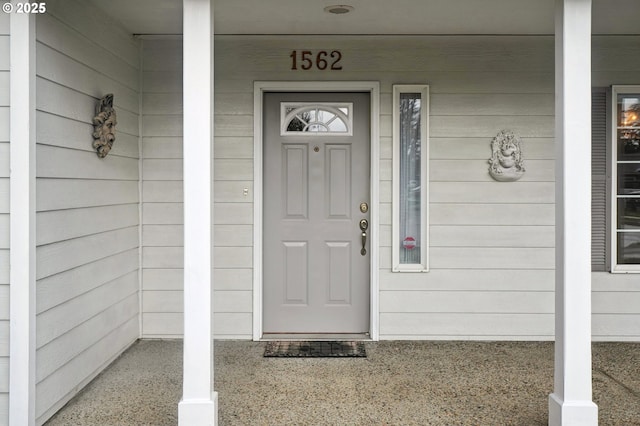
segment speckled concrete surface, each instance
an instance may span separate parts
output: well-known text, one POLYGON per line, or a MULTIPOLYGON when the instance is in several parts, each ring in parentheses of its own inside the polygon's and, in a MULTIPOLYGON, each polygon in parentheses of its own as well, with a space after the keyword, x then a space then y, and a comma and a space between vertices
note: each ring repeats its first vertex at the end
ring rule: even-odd
MULTIPOLYGON (((547 397, 553 386, 553 343, 516 342, 367 342, 367 358, 334 359, 322 358, 304 359, 262 358, 264 343, 221 341, 216 343, 216 390, 219 394, 219 425, 547 425, 547 397)), ((50 426, 66 425, 175 425, 181 384, 181 341, 139 341, 46 424, 50 426)), ((640 344, 616 343, 594 344, 594 400, 599 406, 600 425, 640 425, 640 344)))

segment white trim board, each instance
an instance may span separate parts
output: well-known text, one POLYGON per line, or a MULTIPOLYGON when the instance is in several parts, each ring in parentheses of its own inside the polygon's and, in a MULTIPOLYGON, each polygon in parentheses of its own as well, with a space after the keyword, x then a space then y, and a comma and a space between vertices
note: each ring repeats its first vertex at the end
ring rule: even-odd
POLYGON ((369 92, 371 97, 370 101, 371 117, 371 177, 370 187, 372 208, 370 212, 371 230, 376 232, 371 232, 370 298, 370 338, 375 341, 379 340, 379 205, 380 111, 380 84, 376 81, 339 81, 327 82, 319 81, 297 82, 275 81, 255 81, 254 86, 254 204, 253 230, 253 340, 257 341, 262 339, 263 329, 263 308, 262 304, 263 274, 262 254, 263 240, 263 103, 264 92, 369 92))
POLYGON ((10 160, 11 164, 10 181, 10 284, 9 316, 10 320, 9 339, 10 354, 9 383, 9 424, 35 425, 36 401, 36 314, 35 309, 36 275, 36 130, 35 122, 36 110, 36 34, 35 15, 10 14, 10 50, 11 68, 10 91, 10 160))

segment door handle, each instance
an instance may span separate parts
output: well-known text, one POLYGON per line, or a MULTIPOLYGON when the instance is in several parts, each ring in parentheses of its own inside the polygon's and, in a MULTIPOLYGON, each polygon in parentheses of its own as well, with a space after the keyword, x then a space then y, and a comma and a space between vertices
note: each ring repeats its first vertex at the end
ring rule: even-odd
POLYGON ((361 221, 360 219, 359 225, 361 232, 361 239, 362 247, 360 252, 362 256, 365 256, 367 252, 366 248, 366 244, 367 234, 366 232, 368 228, 368 222, 366 219, 362 219, 361 221))

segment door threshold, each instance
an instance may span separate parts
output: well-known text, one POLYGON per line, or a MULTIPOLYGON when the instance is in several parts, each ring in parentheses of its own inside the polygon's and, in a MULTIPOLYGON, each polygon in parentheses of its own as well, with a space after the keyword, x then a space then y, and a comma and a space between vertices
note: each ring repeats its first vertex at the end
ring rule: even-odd
POLYGON ((290 340, 294 341, 298 340, 313 341, 351 341, 358 340, 371 341, 370 333, 264 333, 260 340, 263 341, 286 340, 290 340))

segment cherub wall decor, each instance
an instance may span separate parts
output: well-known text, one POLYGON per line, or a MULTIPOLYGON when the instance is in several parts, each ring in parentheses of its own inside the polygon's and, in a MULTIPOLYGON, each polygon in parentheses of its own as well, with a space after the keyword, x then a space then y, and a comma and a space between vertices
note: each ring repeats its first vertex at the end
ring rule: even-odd
POLYGON ((113 94, 106 94, 100 101, 96 107, 96 115, 93 119, 94 131, 92 135, 94 139, 93 146, 100 158, 104 158, 108 154, 112 147, 115 140, 116 113, 113 107, 113 94))
POLYGON ((493 179, 503 182, 510 182, 515 181, 521 178, 525 171, 522 155, 521 144, 521 138, 509 130, 501 130, 491 143, 492 152, 492 156, 488 161, 490 165, 489 172, 493 179))

